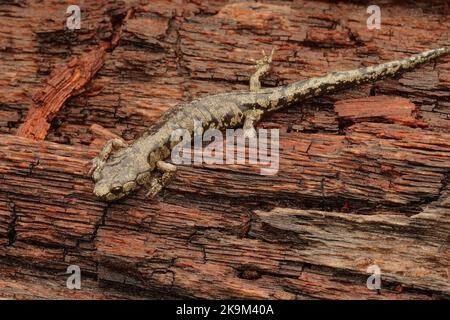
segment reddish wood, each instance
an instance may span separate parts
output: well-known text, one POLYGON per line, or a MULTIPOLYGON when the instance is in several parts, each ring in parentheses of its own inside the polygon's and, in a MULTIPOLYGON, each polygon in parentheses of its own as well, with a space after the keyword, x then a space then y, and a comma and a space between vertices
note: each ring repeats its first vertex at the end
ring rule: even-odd
POLYGON ((102 46, 87 53, 80 58, 75 57, 65 65, 55 69, 43 89, 38 90, 33 99, 33 104, 28 113, 23 124, 18 129, 16 135, 37 140, 43 140, 46 136, 52 121, 64 104, 67 99, 78 94, 104 64, 106 48, 102 46))
POLYGON ((270 116, 259 126, 280 129, 280 170, 276 176, 260 176, 258 168, 250 166, 181 166, 174 181, 158 199, 149 202, 143 190, 117 203, 107 204, 95 198, 87 171, 104 140, 117 136, 132 141, 168 107, 210 93, 247 89, 248 80, 261 50, 276 49, 273 67, 262 85, 279 85, 330 72, 378 64, 435 47, 448 46, 450 21, 442 1, 410 4, 387 1, 382 4, 382 30, 367 30, 367 5, 347 2, 311 1, 257 3, 241 2, 158 0, 125 5, 113 1, 87 2, 82 5, 82 29, 74 32, 65 31, 65 3, 50 1, 0 5, 0 178, 0 298, 28 299, 33 298, 127 299, 144 298, 407 299, 450 298, 448 245, 450 198, 450 101, 450 58, 444 58, 399 77, 309 101, 270 116), (380 294, 366 288, 367 266, 377 263, 384 274, 380 294), (74 263, 82 268, 82 291, 66 289, 66 268, 74 263), (38 92, 33 103, 32 92, 38 92))
POLYGON ((335 105, 335 111, 337 112, 339 120, 349 123, 369 122, 376 119, 381 122, 397 123, 413 127, 427 127, 428 124, 424 121, 418 119, 419 111, 413 103, 409 100, 404 98, 398 97, 375 96, 373 97, 362 98, 338 101, 335 105))
POLYGON ((37 140, 43 140, 46 136, 52 121, 66 101, 68 99, 81 93, 85 87, 102 67, 105 61, 106 50, 112 50, 119 44, 122 34, 123 24, 131 17, 134 11, 133 9, 128 9, 122 23, 114 33, 111 42, 105 42, 89 52, 84 54, 80 57, 76 57, 72 59, 65 65, 61 66, 53 71, 43 88, 37 91, 33 98, 33 104, 28 113, 23 124, 18 129, 16 135, 37 140))
POLYGON ((105 143, 108 140, 116 138, 120 138, 119 136, 113 133, 109 130, 101 126, 101 125, 94 124, 90 126, 90 131, 95 135, 95 139, 91 142, 90 146, 96 146, 97 148, 101 148, 105 143))

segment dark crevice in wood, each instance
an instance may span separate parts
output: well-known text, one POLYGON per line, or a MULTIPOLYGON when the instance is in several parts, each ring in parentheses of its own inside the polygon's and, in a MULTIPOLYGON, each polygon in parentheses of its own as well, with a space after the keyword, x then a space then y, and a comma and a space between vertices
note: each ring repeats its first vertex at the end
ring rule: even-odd
POLYGON ((18 216, 17 217, 16 207, 15 203, 13 201, 9 200, 8 204, 10 208, 11 212, 10 222, 8 228, 7 235, 8 241, 7 246, 12 246, 16 240, 16 234, 17 236, 16 229, 16 223, 18 216))

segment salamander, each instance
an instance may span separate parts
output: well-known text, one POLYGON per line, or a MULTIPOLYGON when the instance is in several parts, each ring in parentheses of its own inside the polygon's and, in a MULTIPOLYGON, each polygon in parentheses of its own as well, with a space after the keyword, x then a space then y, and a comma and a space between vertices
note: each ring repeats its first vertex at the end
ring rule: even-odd
POLYGON ((324 76, 316 77, 273 88, 261 88, 260 80, 269 70, 274 51, 267 55, 263 52, 263 56, 256 64, 257 69, 250 79, 250 91, 238 91, 208 95, 173 107, 165 112, 137 139, 131 145, 118 138, 108 141, 93 162, 90 174, 95 184, 93 192, 96 196, 105 201, 112 201, 120 199, 144 185, 148 188, 147 196, 153 197, 168 184, 176 171, 176 166, 166 161, 177 143, 171 140, 171 133, 177 129, 183 129, 193 133, 195 121, 200 121, 204 129, 215 128, 221 130, 242 127, 247 131, 265 116, 275 111, 292 106, 307 99, 340 91, 380 80, 387 77, 394 77, 406 71, 412 70, 422 64, 450 53, 450 48, 437 48, 407 58, 355 70, 333 72, 324 76))

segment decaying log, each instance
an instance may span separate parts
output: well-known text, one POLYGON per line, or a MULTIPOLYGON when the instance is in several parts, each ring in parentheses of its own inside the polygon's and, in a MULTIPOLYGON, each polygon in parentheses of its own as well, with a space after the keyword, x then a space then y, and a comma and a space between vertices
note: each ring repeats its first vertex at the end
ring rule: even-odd
POLYGON ((368 30, 365 4, 307 1, 258 3, 162 1, 141 2, 96 1, 83 4, 81 30, 65 30, 66 4, 53 2, 0 4, 0 182, 0 298, 33 299, 37 298, 116 299, 163 298, 354 299, 423 299, 450 298, 450 95, 450 58, 444 58, 400 77, 306 102, 294 108, 275 113, 258 125, 262 128, 280 129, 280 161, 277 175, 263 177, 256 165, 182 165, 171 185, 155 201, 144 198, 144 189, 116 203, 106 204, 92 195, 92 182, 87 174, 90 163, 106 139, 119 136, 131 142, 168 107, 208 93, 247 89, 253 63, 249 58, 260 59, 260 50, 276 47, 273 69, 264 80, 265 87, 284 84, 333 71, 377 64, 435 47, 448 46, 450 25, 448 8, 440 2, 408 4, 388 2, 382 5, 382 30, 368 30), (73 291, 66 287, 68 265, 78 265, 82 273, 82 289, 73 291), (382 273, 382 290, 369 290, 366 285, 370 265, 377 265, 382 273))
MULTIPOLYGON (((140 194, 131 197, 122 203, 110 207, 98 202, 90 192, 92 185, 85 173, 95 149, 77 148, 48 142, 36 143, 29 140, 3 136, 0 140, 0 146, 5 153, 2 159, 2 233, 6 241, 0 253, 20 265, 32 262, 34 266, 64 271, 67 264, 79 264, 86 274, 96 275, 101 281, 128 285, 144 289, 157 288, 162 291, 172 288, 169 294, 193 297, 299 298, 304 297, 337 297, 337 293, 330 289, 334 282, 342 289, 341 298, 357 298, 364 294, 368 298, 418 298, 417 289, 436 295, 447 295, 450 290, 447 279, 449 219, 445 214, 449 208, 446 190, 422 212, 410 217, 394 213, 373 212, 368 216, 358 214, 290 209, 277 209, 267 212, 255 210, 231 200, 218 206, 213 197, 189 197, 189 193, 180 195, 177 186, 186 184, 184 170, 192 171, 198 177, 204 176, 204 169, 183 168, 172 190, 165 195, 164 201, 149 201, 140 194), (365 288, 365 269, 372 264, 380 265, 391 288, 379 296, 365 288), (324 283, 320 281, 324 271, 315 270, 320 265, 330 277, 324 283), (398 285, 407 292, 396 293, 398 285), (351 283, 346 285, 339 282, 344 278, 351 283)), ((210 193, 220 189, 217 179, 209 175, 211 180, 210 193)), ((264 199, 264 193, 253 189, 254 198, 264 199)), ((240 175, 243 180, 247 173, 241 171, 240 175)))

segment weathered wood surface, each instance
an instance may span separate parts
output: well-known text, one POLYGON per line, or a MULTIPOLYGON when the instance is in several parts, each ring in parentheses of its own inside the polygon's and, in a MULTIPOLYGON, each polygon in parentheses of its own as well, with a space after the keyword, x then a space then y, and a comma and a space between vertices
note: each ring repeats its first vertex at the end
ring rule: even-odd
POLYGON ((306 1, 258 3, 159 1, 118 3, 111 1, 86 3, 82 9, 81 31, 65 30, 65 3, 0 3, 0 134, 0 298, 144 298, 161 297, 306 299, 310 298, 419 299, 450 298, 450 189, 450 58, 444 58, 401 77, 311 101, 267 118, 260 127, 280 128, 280 170, 276 176, 259 176, 259 169, 241 165, 183 167, 165 193, 155 201, 146 200, 141 192, 113 205, 100 202, 91 193, 92 183, 87 176, 88 164, 106 138, 117 135, 131 141, 164 110, 175 104, 207 93, 246 88, 252 63, 248 58, 259 58, 261 49, 277 48, 272 71, 263 83, 268 86, 282 84, 325 73, 379 63, 449 43, 449 9, 443 2, 407 4, 382 3, 382 30, 368 30, 366 7, 360 4, 306 1), (66 267, 75 263, 82 269, 82 289, 75 292, 66 288, 66 267), (384 274, 381 292, 366 289, 367 266, 377 264, 384 274), (70 66, 105 45, 100 64, 86 70, 83 65, 70 66), (33 97, 43 97, 50 87, 56 92, 48 95, 41 110, 33 97), (31 115, 47 110, 51 111, 31 122, 31 115), (29 125, 41 122, 37 136, 29 125), (81 69, 87 71, 83 79, 73 75, 81 69), (66 85, 60 82, 50 83, 62 75, 66 85))

